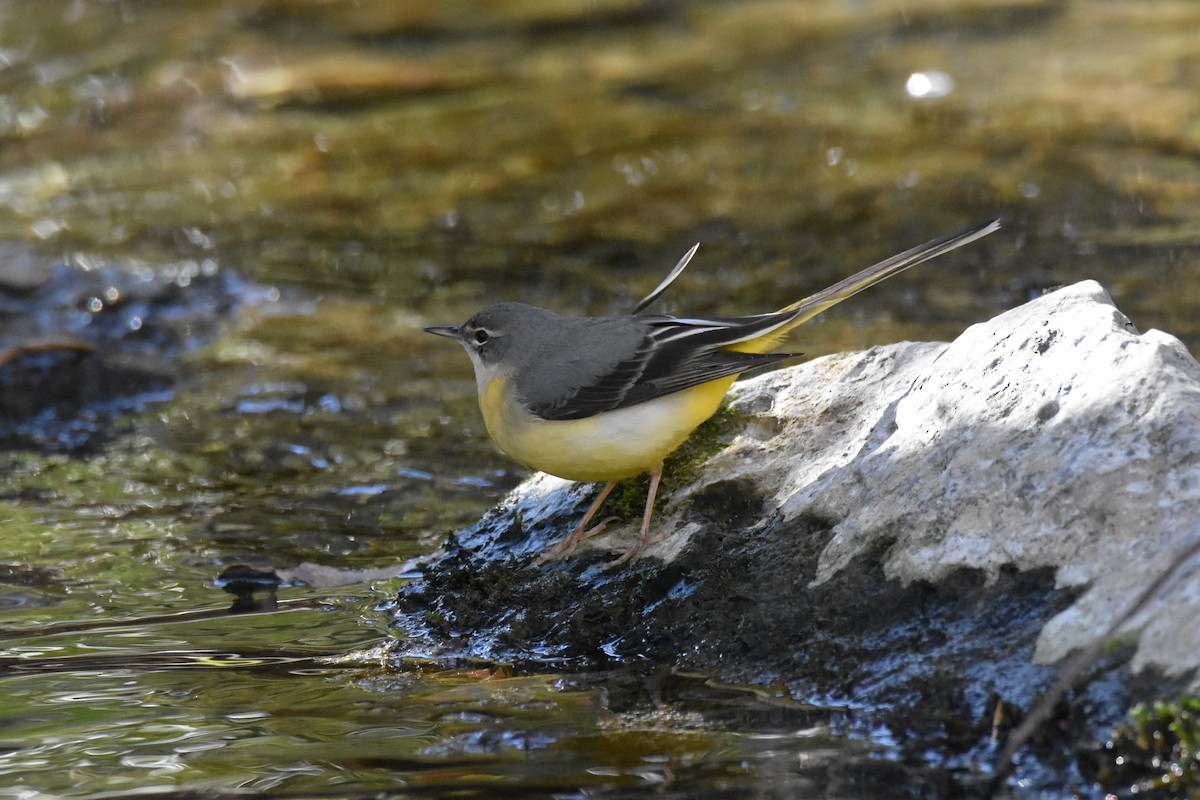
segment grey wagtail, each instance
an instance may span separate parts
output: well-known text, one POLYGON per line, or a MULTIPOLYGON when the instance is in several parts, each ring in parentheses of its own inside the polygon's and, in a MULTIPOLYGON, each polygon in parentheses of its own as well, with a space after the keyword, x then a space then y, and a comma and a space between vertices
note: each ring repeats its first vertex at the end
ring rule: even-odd
POLYGON ((999 220, 989 220, 907 250, 775 312, 742 317, 692 318, 640 314, 680 275, 699 245, 693 247, 654 290, 639 302, 630 316, 566 317, 523 303, 504 302, 488 305, 462 325, 424 328, 427 332, 454 339, 466 349, 474 368, 480 405, 488 433, 501 450, 525 466, 569 480, 606 483, 574 531, 537 561, 569 557, 580 542, 601 532, 609 520, 587 527, 619 480, 649 472, 650 483, 638 541, 604 568, 612 568, 633 558, 650 543, 650 522, 665 459, 717 410, 730 386, 741 373, 798 356, 794 353, 771 352, 789 331, 843 300, 899 272, 967 244, 999 229, 999 220))

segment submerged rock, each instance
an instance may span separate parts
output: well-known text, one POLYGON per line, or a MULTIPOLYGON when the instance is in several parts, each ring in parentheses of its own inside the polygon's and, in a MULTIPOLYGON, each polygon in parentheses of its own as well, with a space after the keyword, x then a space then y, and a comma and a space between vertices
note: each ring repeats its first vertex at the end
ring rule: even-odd
POLYGON ((237 303, 244 288, 240 281, 211 262, 121 266, 78 257, 67 263, 50 262, 18 244, 0 242, 0 449, 27 448, 53 452, 75 452, 100 443, 113 433, 113 420, 152 401, 164 399, 177 377, 180 356, 209 340, 237 303))
MULTIPOLYGON (((712 671, 728 679, 783 682, 797 698, 852 704, 865 727, 883 723, 914 753, 959 753, 987 744, 998 704, 1027 710, 1053 680, 1062 658, 1092 642, 1168 566, 1200 538, 1200 367, 1178 340, 1157 330, 1139 334, 1096 283, 1088 281, 1052 293, 969 329, 953 343, 905 343, 828 357, 740 383, 730 396, 738 430, 711 459, 681 470, 663 492, 658 526, 668 537, 627 570, 603 572, 604 546, 632 539, 637 520, 593 541, 571 561, 533 569, 532 558, 573 525, 593 489, 535 475, 472 528, 453 537, 446 553, 400 594, 397 619, 412 636, 397 647, 505 661, 550 661, 578 667, 630 660, 712 671)), ((1134 698, 1200 685, 1200 563, 1184 569, 1127 625, 1072 706, 1083 737, 1114 721, 1134 698)))

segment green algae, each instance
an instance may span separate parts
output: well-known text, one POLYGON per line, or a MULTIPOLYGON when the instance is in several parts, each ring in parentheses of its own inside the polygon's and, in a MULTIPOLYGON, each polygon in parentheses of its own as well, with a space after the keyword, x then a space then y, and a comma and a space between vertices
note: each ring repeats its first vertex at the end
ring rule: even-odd
POLYGON ((1106 790, 1120 795, 1156 798, 1200 798, 1200 698, 1184 695, 1173 701, 1159 701, 1135 706, 1129 713, 1127 720, 1116 726, 1099 754, 1098 780, 1106 790))

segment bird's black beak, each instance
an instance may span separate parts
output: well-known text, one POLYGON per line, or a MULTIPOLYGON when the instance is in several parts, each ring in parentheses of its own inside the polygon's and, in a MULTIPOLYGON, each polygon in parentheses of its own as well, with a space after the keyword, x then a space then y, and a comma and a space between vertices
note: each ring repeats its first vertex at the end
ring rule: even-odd
POLYGON ((425 332, 456 340, 460 338, 460 326, 434 326, 424 328, 425 332))

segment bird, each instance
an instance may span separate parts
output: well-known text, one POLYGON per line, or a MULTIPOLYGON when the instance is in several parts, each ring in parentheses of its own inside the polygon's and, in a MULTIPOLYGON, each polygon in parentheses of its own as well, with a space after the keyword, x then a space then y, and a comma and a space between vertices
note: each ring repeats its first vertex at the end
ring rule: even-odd
POLYGON ((424 331, 457 341, 466 351, 474 368, 479 404, 488 434, 501 451, 526 467, 572 481, 605 483, 580 521, 566 537, 543 553, 536 563, 569 558, 581 542, 602 532, 612 518, 588 527, 619 480, 647 473, 650 479, 637 542, 602 567, 607 570, 631 561, 652 543, 650 524, 666 458, 717 410, 734 381, 745 372, 779 364, 801 354, 775 351, 788 332, 838 303, 898 273, 974 241, 999 229, 1000 219, 990 219, 934 239, 879 262, 814 294, 769 313, 728 317, 681 317, 644 313, 682 273, 700 246, 694 245, 663 280, 626 315, 591 317, 567 316, 520 302, 495 302, 484 307, 463 324, 426 327, 424 331))

